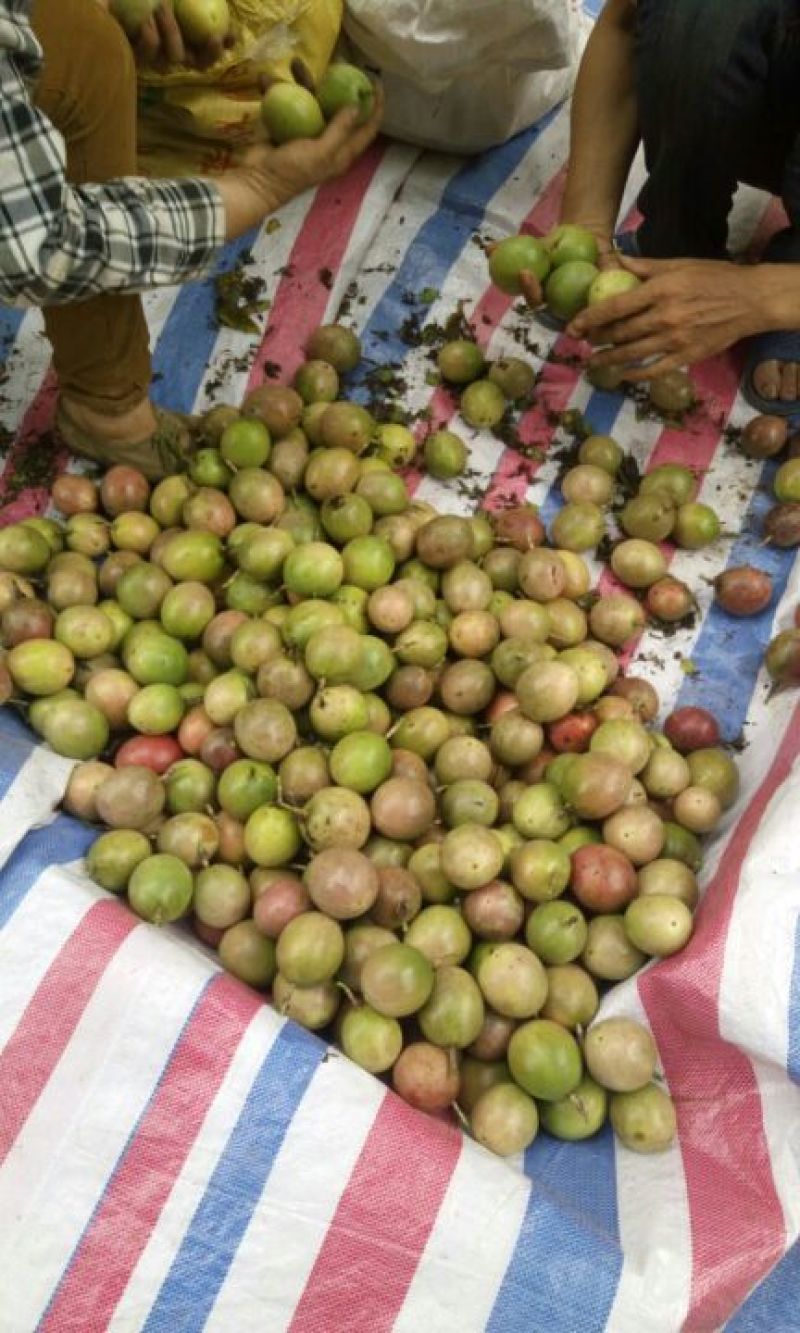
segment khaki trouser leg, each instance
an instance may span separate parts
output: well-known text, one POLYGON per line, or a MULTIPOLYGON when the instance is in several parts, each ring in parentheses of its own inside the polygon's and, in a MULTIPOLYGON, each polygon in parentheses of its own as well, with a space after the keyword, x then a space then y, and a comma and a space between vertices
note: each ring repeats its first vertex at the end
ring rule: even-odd
MULTIPOLYGON (((67 174, 71 184, 98 183, 121 176, 136 174, 136 75, 129 44, 119 26, 95 0, 34 0, 33 25, 44 52, 44 62, 36 93, 36 102, 66 140, 67 174)), ((105 415, 115 415, 128 411, 148 394, 151 371, 147 328, 139 296, 110 294, 81 302, 47 308, 44 312, 45 328, 52 345, 61 395, 105 415)))

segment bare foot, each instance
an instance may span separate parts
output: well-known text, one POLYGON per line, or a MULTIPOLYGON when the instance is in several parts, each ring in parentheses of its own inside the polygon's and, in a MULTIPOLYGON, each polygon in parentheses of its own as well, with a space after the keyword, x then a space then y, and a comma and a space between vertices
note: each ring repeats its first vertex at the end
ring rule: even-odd
POLYGON ((800 364, 793 362, 783 362, 772 360, 763 362, 753 372, 753 385, 757 393, 766 400, 772 402, 792 402, 800 399, 800 364))

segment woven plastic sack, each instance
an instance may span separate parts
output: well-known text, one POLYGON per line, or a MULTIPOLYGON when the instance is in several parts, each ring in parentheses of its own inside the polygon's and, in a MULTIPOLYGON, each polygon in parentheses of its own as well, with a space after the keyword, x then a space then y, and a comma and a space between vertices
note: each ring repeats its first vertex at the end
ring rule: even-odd
POLYGON ((338 38, 342 19, 343 0, 230 0, 234 44, 211 69, 201 71, 186 67, 173 68, 163 74, 143 72, 140 79, 139 150, 141 169, 149 175, 167 175, 222 172, 235 161, 237 152, 261 136, 259 75, 290 79, 291 60, 300 58, 316 80, 324 73, 338 38))
POLYGON ((380 71, 386 94, 385 132, 426 147, 455 152, 479 152, 502 142, 536 122, 571 91, 587 31, 582 0, 448 0, 346 0, 345 33, 361 60, 380 71))

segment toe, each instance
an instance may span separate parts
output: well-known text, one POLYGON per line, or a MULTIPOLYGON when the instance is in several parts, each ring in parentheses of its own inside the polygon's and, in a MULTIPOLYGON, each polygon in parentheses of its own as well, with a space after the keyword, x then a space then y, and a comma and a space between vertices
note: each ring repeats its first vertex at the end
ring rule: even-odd
POLYGON ((769 401, 777 400, 781 392, 781 382, 780 363, 773 360, 763 362, 754 369, 753 376, 753 384, 756 391, 761 397, 769 401))
POLYGON ((800 379, 800 368, 796 362, 782 363, 781 372, 781 387, 780 398, 785 402, 798 401, 798 383, 800 379))

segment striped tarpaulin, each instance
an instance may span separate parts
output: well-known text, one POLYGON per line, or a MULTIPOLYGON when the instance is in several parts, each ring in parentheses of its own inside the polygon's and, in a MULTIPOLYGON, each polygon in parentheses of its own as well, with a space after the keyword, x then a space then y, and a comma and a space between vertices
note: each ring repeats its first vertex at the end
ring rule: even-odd
MULTIPOLYGON (((80 864, 93 833, 54 811, 69 767, 35 744, 7 709, 0 716, 0 1324, 1 1333, 199 1330, 317 1333, 541 1333, 706 1333, 718 1329, 791 1333, 799 1327, 796 1242, 800 1226, 800 876, 796 834, 798 711, 791 693, 770 697, 761 667, 764 645, 791 617, 800 589, 792 555, 760 545, 772 467, 745 460, 726 441, 725 428, 747 420, 734 355, 695 367, 700 406, 681 432, 639 413, 633 400, 589 389, 568 340, 532 323, 487 283, 485 258, 474 238, 520 229, 543 234, 556 220, 569 130, 564 110, 498 150, 467 163, 381 143, 348 177, 284 209, 279 229, 246 238, 222 263, 250 247, 272 303, 258 339, 214 328, 211 282, 148 296, 159 402, 187 410, 207 406, 215 380, 234 403, 278 364, 290 375, 311 329, 346 304, 371 362, 403 362, 407 405, 454 424, 470 442, 471 481, 489 506, 529 498, 551 516, 557 507, 554 413, 573 407, 631 449, 643 469, 668 461, 690 463, 723 522, 725 538, 701 553, 670 552, 671 568, 697 591, 701 614, 669 638, 648 629, 630 654, 632 668, 657 684, 666 713, 677 701, 712 706, 730 740, 744 734, 742 798, 710 850, 696 935, 686 951, 615 990, 604 1006, 649 1022, 679 1115, 679 1143, 655 1159, 617 1149, 609 1132, 575 1147, 540 1136, 520 1163, 495 1161, 448 1125, 427 1119, 225 976, 184 932, 146 927, 86 881, 80 864), (524 328, 541 376, 537 403, 524 417, 520 435, 542 453, 526 460, 460 421, 454 399, 427 383, 428 359, 401 336, 409 315, 438 321, 463 300, 479 340, 494 355, 515 354, 524 328), (752 559, 772 573, 778 597, 763 616, 736 623, 711 605, 711 581, 724 567, 752 559)), ((52 422, 54 391, 39 315, 0 314, 7 372, 0 421, 18 435, 4 469, 10 490, 21 449, 52 422)), ((763 198, 749 194, 738 199, 733 225, 740 244, 761 243, 775 219, 763 198)), ((417 475, 415 494, 453 511, 464 504, 449 486, 417 475)), ((21 492, 5 508, 5 521, 46 508, 44 492, 21 492)), ((352 395, 368 393, 356 373, 352 395)))

